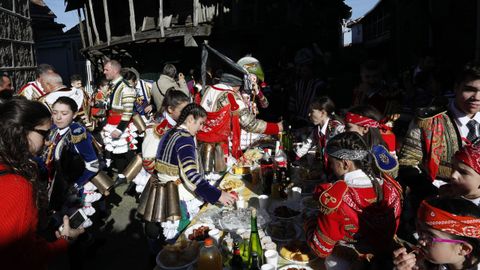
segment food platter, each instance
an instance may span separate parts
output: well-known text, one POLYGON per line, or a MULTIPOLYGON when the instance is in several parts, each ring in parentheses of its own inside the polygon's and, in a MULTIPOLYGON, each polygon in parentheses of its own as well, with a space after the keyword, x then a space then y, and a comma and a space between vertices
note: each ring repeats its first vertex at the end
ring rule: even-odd
POLYGON ((280 270, 312 270, 314 269, 310 267, 305 265, 293 264, 287 264, 289 265, 285 265, 277 269, 280 270))
POLYGON ((230 191, 240 192, 245 186, 244 182, 240 179, 242 178, 231 177, 227 177, 220 183, 219 188, 222 190, 226 192, 232 192, 230 191))
POLYGON ((305 242, 297 240, 291 240, 280 248, 280 252, 279 253, 282 258, 290 262, 297 264, 307 264, 319 258, 313 254, 313 253, 305 242))
POLYGON ((212 224, 206 223, 200 223, 192 226, 186 229, 184 233, 186 239, 200 241, 204 241, 208 236, 208 232, 216 227, 212 224))

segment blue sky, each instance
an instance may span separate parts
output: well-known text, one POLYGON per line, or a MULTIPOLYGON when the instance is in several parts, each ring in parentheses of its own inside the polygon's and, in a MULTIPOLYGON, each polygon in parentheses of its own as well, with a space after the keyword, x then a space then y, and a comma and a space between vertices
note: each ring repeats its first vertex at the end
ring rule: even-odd
MULTIPOLYGON (((78 22, 76 11, 73 11, 65 13, 64 11, 65 9, 64 0, 43 0, 57 16, 57 22, 65 24, 67 26, 63 30, 65 31, 76 25, 78 22)), ((345 0, 346 4, 352 7, 352 19, 355 19, 363 15, 371 9, 379 0, 345 0)))

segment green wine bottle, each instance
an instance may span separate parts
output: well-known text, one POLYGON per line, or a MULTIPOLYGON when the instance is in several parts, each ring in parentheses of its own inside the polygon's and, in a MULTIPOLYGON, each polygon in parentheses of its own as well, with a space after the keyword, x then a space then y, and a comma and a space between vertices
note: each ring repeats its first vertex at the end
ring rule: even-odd
POLYGON ((263 257, 263 251, 260 238, 257 227, 257 214, 256 209, 252 208, 251 208, 251 231, 249 244, 248 261, 248 267, 250 268, 252 264, 252 254, 255 253, 258 255, 258 259, 259 265, 262 265, 263 257))

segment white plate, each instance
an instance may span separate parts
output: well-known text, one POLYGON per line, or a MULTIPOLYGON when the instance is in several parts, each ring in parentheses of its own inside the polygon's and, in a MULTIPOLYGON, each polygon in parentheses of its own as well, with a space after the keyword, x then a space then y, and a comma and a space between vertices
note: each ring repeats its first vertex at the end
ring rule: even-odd
POLYGON ((312 270, 314 269, 310 267, 305 265, 295 264, 290 264, 283 266, 277 269, 280 270, 286 270, 292 267, 294 267, 298 269, 302 269, 302 268, 306 270, 312 270))
POLYGON ((198 228, 202 226, 208 226, 210 230, 217 228, 212 224, 206 223, 198 223, 200 224, 195 224, 185 230, 184 234, 187 240, 188 238, 188 236, 193 233, 193 230, 198 228))

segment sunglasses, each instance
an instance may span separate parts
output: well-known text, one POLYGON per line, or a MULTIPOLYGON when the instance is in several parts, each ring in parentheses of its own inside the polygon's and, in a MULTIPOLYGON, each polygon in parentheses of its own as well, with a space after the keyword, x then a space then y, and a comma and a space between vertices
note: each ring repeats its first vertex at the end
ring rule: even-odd
POLYGON ((33 129, 33 131, 39 134, 43 137, 44 140, 47 139, 50 133, 50 129, 46 130, 37 129, 33 129))

